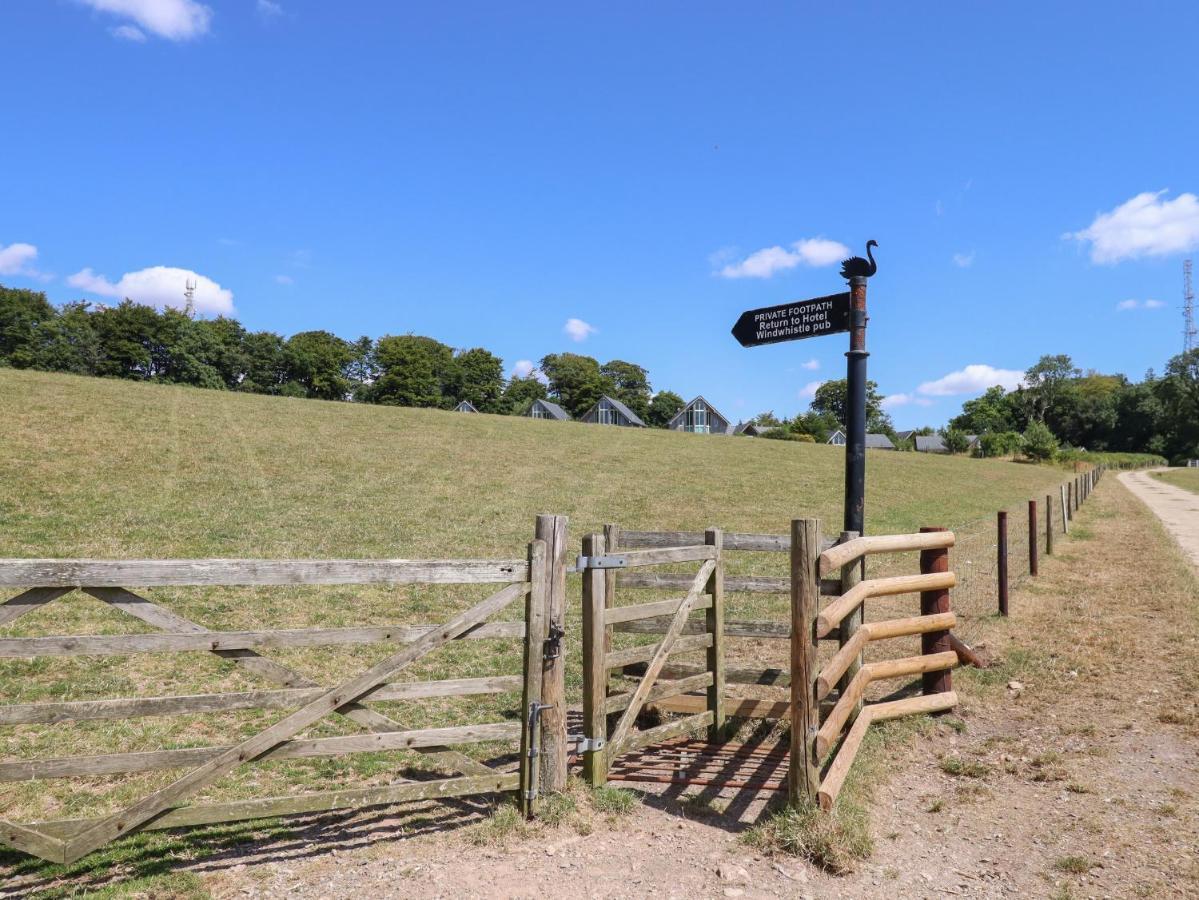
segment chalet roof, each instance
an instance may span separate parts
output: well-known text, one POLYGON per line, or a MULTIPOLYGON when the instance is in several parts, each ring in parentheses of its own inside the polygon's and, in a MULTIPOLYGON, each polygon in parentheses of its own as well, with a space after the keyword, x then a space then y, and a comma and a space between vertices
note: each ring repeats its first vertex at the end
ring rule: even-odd
POLYGON ((895 449, 895 445, 886 434, 876 433, 868 433, 865 437, 865 448, 870 449, 895 449))
POLYGON ((917 435, 915 438, 915 449, 919 452, 947 452, 942 436, 937 434, 930 435, 917 435))
POLYGON ((905 430, 896 432, 896 438, 901 441, 906 441, 914 435, 915 431, 914 429, 912 430, 905 430))
MULTIPOLYGON (((729 419, 722 414, 708 401, 702 395, 698 395, 682 407, 671 419, 668 423, 668 427, 673 427, 677 420, 684 415, 686 411, 700 401, 705 404, 709 412, 711 412, 727 423, 731 424, 729 419)), ((732 433, 730 429, 727 433, 732 433)))
POLYGON ((479 411, 469 400, 461 400, 455 408, 455 411, 471 413, 478 413, 479 411))
POLYGON ((553 402, 543 398, 539 398, 530 404, 530 410, 533 405, 539 404, 550 414, 551 418, 558 420, 567 421, 571 418, 562 407, 553 402))
POLYGON ((601 397, 599 402, 588 411, 587 416, 598 407, 600 401, 606 400, 630 422, 634 425, 642 427, 646 427, 644 422, 635 413, 619 400, 608 395, 605 395, 601 397))

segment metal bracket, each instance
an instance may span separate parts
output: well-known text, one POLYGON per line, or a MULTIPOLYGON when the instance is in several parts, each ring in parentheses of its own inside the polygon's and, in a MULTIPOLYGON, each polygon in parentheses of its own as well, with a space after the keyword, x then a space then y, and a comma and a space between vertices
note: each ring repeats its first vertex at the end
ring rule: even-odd
POLYGON ((576 753, 584 753, 598 751, 604 749, 607 741, 603 738, 593 738, 583 737, 578 740, 576 747, 576 753))
POLYGON ((560 658, 562 654, 562 640, 565 635, 564 627, 559 623, 555 622, 551 622, 549 627, 547 639, 545 639, 543 651, 543 660, 551 660, 560 658))
POLYGON ((576 561, 576 571, 582 571, 588 569, 604 569, 627 568, 627 557, 617 555, 589 556, 579 555, 576 561))

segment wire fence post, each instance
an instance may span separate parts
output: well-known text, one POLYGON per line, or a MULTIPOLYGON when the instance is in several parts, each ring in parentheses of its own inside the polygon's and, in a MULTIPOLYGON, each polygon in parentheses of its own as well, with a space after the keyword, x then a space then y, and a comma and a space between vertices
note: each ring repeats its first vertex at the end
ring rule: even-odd
MULTIPOLYGON (((950 612, 950 593, 947 588, 930 591, 924 591, 920 594, 921 616, 950 612)), ((920 574, 946 573, 950 570, 948 548, 920 551, 920 574)), ((925 695, 941 693, 952 690, 951 668, 939 671, 923 673, 922 690, 925 695)), ((921 637, 922 655, 928 655, 953 650, 949 630, 923 633, 921 637)), ((920 527, 921 533, 946 531, 941 527, 920 527)))
POLYGON ((1030 576, 1038 576, 1038 556, 1039 548, 1037 503, 1036 499, 1029 499, 1028 504, 1028 537, 1029 543, 1028 560, 1030 576))
POLYGON ((1051 494, 1046 494, 1046 555, 1053 555, 1054 528, 1053 527, 1053 500, 1051 494))
POLYGON ((998 529, 997 557, 998 569, 998 611, 1001 616, 1008 617, 1008 596, 1009 592, 1008 577, 1008 544, 1007 511, 999 511, 997 523, 998 529))

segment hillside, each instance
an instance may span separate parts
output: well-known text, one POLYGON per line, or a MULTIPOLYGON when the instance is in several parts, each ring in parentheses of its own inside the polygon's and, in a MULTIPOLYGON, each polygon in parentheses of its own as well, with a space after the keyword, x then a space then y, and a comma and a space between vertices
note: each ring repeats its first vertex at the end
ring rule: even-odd
MULTIPOLYGON (((818 514, 835 530, 840 520, 843 450, 829 446, 610 428, 516 418, 278 398, 0 369, 0 407, 6 411, 0 435, 0 556, 285 556, 416 557, 513 554, 531 537, 535 513, 568 514, 576 537, 609 521, 638 528, 782 531, 791 517, 818 514)), ((954 527, 1043 494, 1061 480, 1061 471, 1009 462, 874 451, 869 454, 867 524, 873 532, 911 530, 928 523, 954 527)))

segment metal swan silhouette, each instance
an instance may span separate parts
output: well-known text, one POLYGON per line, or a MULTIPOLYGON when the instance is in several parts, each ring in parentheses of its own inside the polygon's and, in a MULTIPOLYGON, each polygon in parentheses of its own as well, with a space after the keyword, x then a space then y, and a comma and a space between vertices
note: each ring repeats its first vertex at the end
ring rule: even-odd
POLYGON ((877 264, 871 252, 871 247, 878 247, 878 242, 872 239, 866 243, 866 252, 868 259, 857 256, 851 257, 843 261, 841 268, 841 276, 846 279, 854 277, 872 277, 877 271, 877 264))

